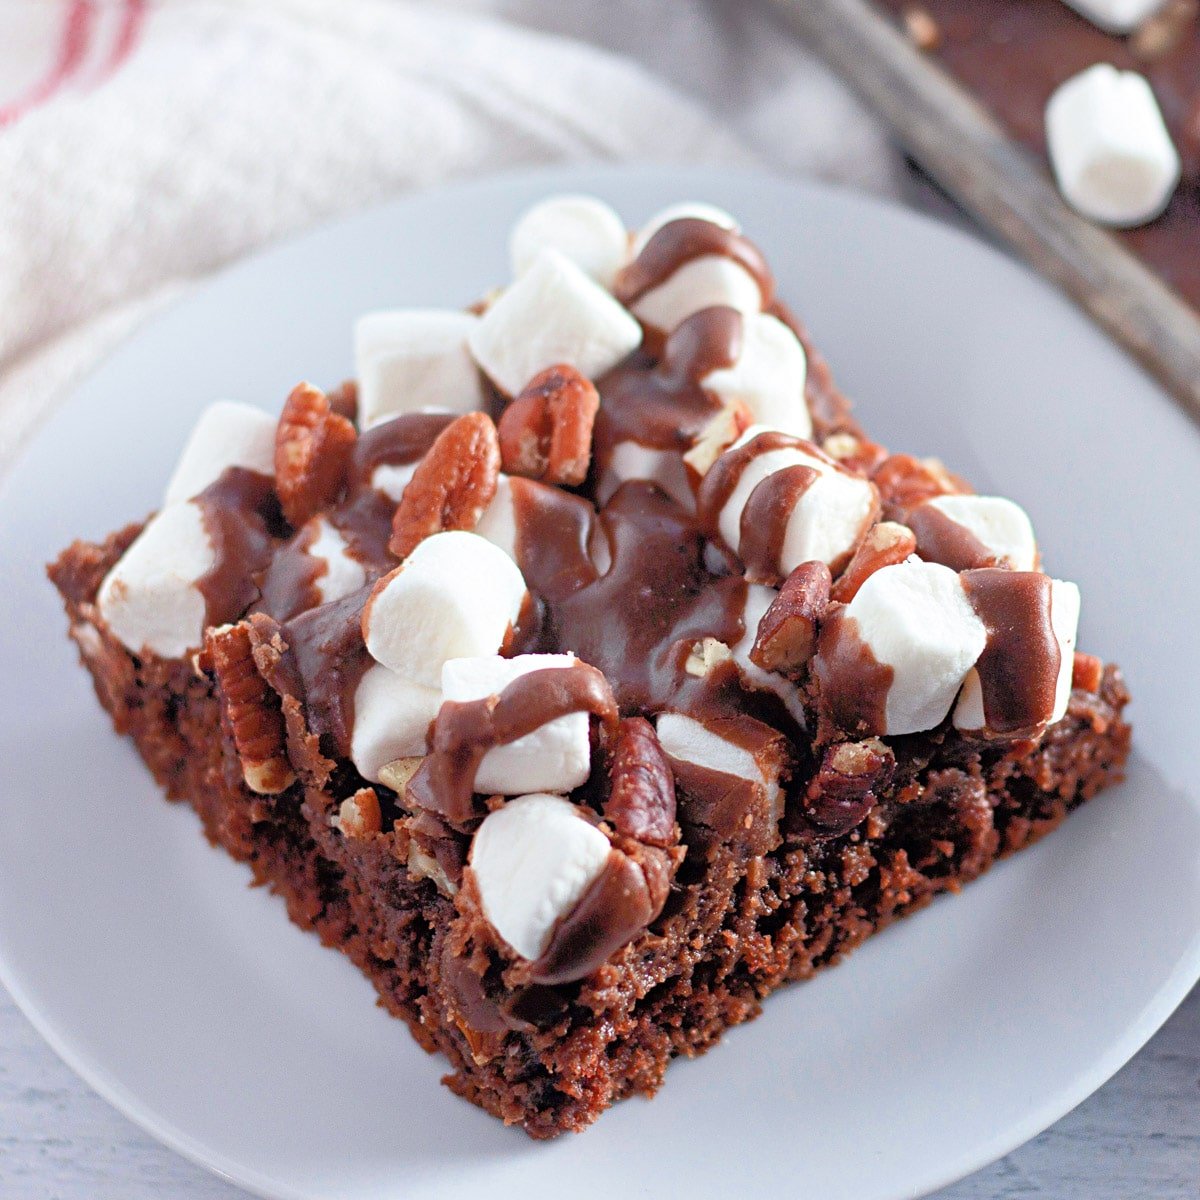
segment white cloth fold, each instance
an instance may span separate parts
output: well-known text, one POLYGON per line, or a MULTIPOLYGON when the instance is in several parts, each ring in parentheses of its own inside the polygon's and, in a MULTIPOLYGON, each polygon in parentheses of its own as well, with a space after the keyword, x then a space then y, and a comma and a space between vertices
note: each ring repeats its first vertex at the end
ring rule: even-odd
MULTIPOLYGON (((66 47, 98 38, 97 11, 108 16, 114 46, 130 25, 128 55, 112 54, 112 70, 93 68, 88 87, 63 84, 0 129, 0 468, 57 395, 135 324, 185 284, 250 249, 328 217, 420 186, 528 164, 589 159, 735 163, 762 160, 884 187, 891 161, 878 130, 758 5, 570 0, 455 0, 439 5, 413 0, 175 0, 143 7, 144 0, 59 0, 65 23, 84 12, 83 32, 65 25, 66 47), (693 93, 689 99, 641 64, 563 34, 572 33, 634 54, 693 93)), ((52 33, 43 0, 27 0, 26 14, 52 33)), ((9 71, 0 41, 0 89, 9 71)))

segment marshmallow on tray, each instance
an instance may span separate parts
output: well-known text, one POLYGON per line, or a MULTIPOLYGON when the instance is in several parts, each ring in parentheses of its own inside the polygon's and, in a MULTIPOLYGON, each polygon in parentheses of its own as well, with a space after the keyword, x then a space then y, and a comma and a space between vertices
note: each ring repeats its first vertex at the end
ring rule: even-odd
POLYGON ((611 207, 595 197, 574 194, 552 196, 536 204, 524 213, 511 232, 509 245, 514 275, 519 276, 531 267, 542 249, 552 249, 559 251, 605 288, 611 289, 616 276, 629 255, 629 236, 620 217, 611 207))
POLYGON ((1067 201, 1083 215, 1114 227, 1132 227, 1146 223, 1163 212, 1180 180, 1181 163, 1150 85, 1144 76, 1100 62, 1066 81, 1053 93, 1046 107, 1046 132, 1049 155, 1059 187, 1067 201))
POLYGON ((351 759, 362 776, 372 782, 380 782, 380 769, 394 759, 425 755, 427 748, 427 732, 441 705, 441 696, 438 690, 415 683, 379 664, 374 664, 365 672, 356 689, 354 699, 354 720, 351 738, 351 759))
POLYGON ((409 309, 367 313, 356 321, 354 336, 360 424, 365 429, 402 414, 417 412, 469 412, 485 407, 487 390, 467 348, 467 338, 480 319, 469 312, 434 309, 409 309))
POLYGON ((908 513, 907 523, 917 537, 917 553, 923 560, 937 562, 959 571, 989 565, 1003 565, 1017 571, 1033 571, 1037 560, 1037 547, 1031 522, 1022 507, 1005 498, 967 494, 938 496, 919 504, 908 513))
POLYGON ((367 648, 375 660, 415 682, 434 689, 440 685, 442 666, 448 659, 497 653, 518 618, 527 594, 522 574, 506 553, 478 535, 463 531, 448 531, 432 535, 420 543, 401 566, 378 582, 363 612, 363 631, 367 648))
POLYGON ((547 948, 557 923, 568 915, 604 870, 612 848, 605 834, 565 798, 543 792, 519 796, 489 814, 473 836, 469 862, 484 915, 502 940, 523 959, 537 960, 547 948))
POLYGON ((230 401, 218 401, 206 408, 194 427, 166 489, 164 503, 169 505, 192 498, 218 480, 227 469, 235 466, 273 478, 277 418, 252 406, 230 401))
POLYGON ((199 505, 186 502, 170 505, 152 518, 105 578, 96 597, 99 610, 112 634, 135 655, 148 651, 165 658, 178 658, 202 645, 207 603, 197 583, 216 567, 217 557, 199 505))
MULTIPOLYGON (((487 751, 478 767, 473 787, 477 793, 511 795, 533 791, 569 792, 585 783, 590 772, 589 714, 580 711, 553 719, 527 735, 487 751)), ((468 702, 498 695, 514 680, 540 670, 573 667, 580 661, 572 654, 529 654, 507 659, 494 655, 449 660, 442 668, 442 694, 445 701, 468 702)))
POLYGON ((988 631, 969 600, 960 575, 945 566, 913 560, 882 568, 868 577, 850 603, 822 628, 815 665, 823 696, 841 724, 853 731, 884 735, 904 735, 934 728, 946 717, 967 674, 983 653, 988 631))
POLYGON ((476 361, 500 389, 511 396, 518 394, 535 375, 552 365, 567 364, 591 380, 611 369, 641 345, 642 331, 632 316, 602 287, 560 251, 550 248, 541 251, 528 269, 502 293, 471 332, 468 341, 476 361))
MULTIPOLYGON (((837 466, 812 445, 780 444, 773 431, 757 426, 749 428, 727 452, 730 469, 736 468, 735 482, 716 514, 708 513, 726 544, 743 558, 751 578, 757 582, 772 582, 787 575, 803 561, 822 561, 835 570, 846 562, 878 512, 878 495, 872 483, 837 466), (748 529, 743 517, 757 489, 777 473, 801 468, 799 475, 789 476, 788 494, 779 498, 780 507, 772 503, 772 519, 779 518, 780 529, 763 528, 756 522, 748 529), (770 561, 758 561, 760 549, 770 561), (749 547, 743 533, 748 533, 753 541, 749 547)), ((719 498, 719 465, 708 475, 709 495, 719 498)), ((703 508, 706 498, 704 484, 699 497, 703 508)))
POLYGON ((1104 31, 1116 34, 1129 34, 1148 18, 1163 8, 1167 0, 1064 0, 1067 4, 1104 31))

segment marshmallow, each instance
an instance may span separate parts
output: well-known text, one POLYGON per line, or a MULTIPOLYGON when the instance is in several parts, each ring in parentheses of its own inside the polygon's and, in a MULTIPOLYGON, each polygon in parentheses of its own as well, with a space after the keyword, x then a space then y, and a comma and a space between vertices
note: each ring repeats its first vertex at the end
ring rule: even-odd
POLYGON ((315 585, 321 604, 330 603, 362 588, 366 582, 366 572, 364 566, 350 555, 348 545, 341 533, 324 517, 316 517, 310 524, 309 535, 305 542, 305 554, 325 563, 325 569, 316 578, 315 585))
MULTIPOLYGON (((790 516, 778 554, 779 575, 786 576, 803 561, 821 561, 833 567, 851 554, 877 510, 876 490, 867 480, 839 469, 824 458, 792 446, 761 452, 747 463, 718 517, 718 528, 724 542, 736 551, 740 545, 740 524, 743 511, 757 485, 776 472, 794 466, 808 466, 817 472, 817 478, 801 493, 790 516)), ((753 425, 733 445, 736 450, 767 430, 753 425)))
POLYGON ((442 696, 437 689, 416 684, 382 665, 373 664, 362 676, 354 695, 354 721, 351 739, 351 759, 359 773, 371 782, 381 782, 380 769, 396 759, 425 755, 428 729, 438 712, 442 696))
POLYGON ((986 644, 987 630, 967 598, 959 574, 942 565, 913 560, 882 568, 868 577, 843 613, 856 624, 858 637, 881 665, 892 667, 893 676, 886 698, 884 735, 900 735, 934 728, 946 716, 968 672, 975 665, 986 644))
POLYGON ((614 298, 565 255, 554 249, 545 249, 537 257, 531 266, 496 300, 468 337, 470 348, 477 362, 503 392, 516 396, 535 375, 553 365, 568 364, 592 380, 612 368, 640 345, 642 334, 637 322, 614 298))
MULTIPOLYGON (((918 552, 924 558, 940 561, 936 556, 928 553, 922 540, 923 524, 919 513, 927 508, 935 510, 973 537, 997 563, 1021 572, 1034 570, 1037 557, 1036 541, 1029 517, 1019 505, 1005 498, 973 495, 943 495, 926 501, 910 514, 910 522, 918 537, 918 552)), ((946 562, 948 566, 963 569, 979 564, 946 562)))
POLYGON ((682 265, 663 282, 647 291, 630 305, 635 316, 649 327, 669 333, 690 316, 703 309, 718 306, 733 308, 744 314, 756 314, 762 309, 762 294, 758 281, 740 264, 728 256, 708 254, 692 259, 682 265))
MULTIPOLYGON (((1046 724, 1058 723, 1066 714, 1072 690, 1074 655, 1081 602, 1079 588, 1073 583, 1053 579, 1050 583, 1050 625, 1060 653, 1059 668, 1055 683, 1054 707, 1046 724)), ((987 728, 982 681, 979 670, 972 667, 965 680, 952 717, 953 725, 962 731, 977 733, 987 728)))
POLYGON ((201 509, 195 503, 185 502, 168 506, 151 519, 102 582, 97 599, 99 611, 111 632, 134 655, 147 651, 165 658, 179 658, 202 645, 207 603, 196 583, 216 567, 216 552, 207 531, 201 509))
POLYGON ((733 232, 740 232, 740 225, 733 216, 723 209, 709 203, 692 201, 673 204, 654 214, 636 233, 632 246, 632 256, 637 257, 659 229, 674 221, 685 219, 703 220, 733 232))
POLYGON ((519 276, 531 267, 540 252, 547 248, 559 251, 605 288, 610 290, 617 274, 626 261, 629 253, 629 237, 621 219, 612 208, 597 198, 584 195, 560 195, 547 198, 525 212, 511 231, 509 246, 514 274, 519 276))
POLYGON ((357 319, 354 333, 360 424, 365 429, 399 415, 414 412, 442 412, 465 413, 486 407, 486 388, 467 348, 468 335, 479 325, 479 317, 457 310, 414 309, 372 312, 357 319))
POLYGON ((546 951, 557 923, 567 916, 604 870, 611 850, 608 838, 573 805, 561 797, 541 792, 517 797, 487 816, 471 841, 470 862, 483 912, 497 934, 522 958, 535 961, 546 951))
POLYGON ((1125 34, 1131 32, 1149 17, 1164 7, 1165 0, 1064 0, 1069 6, 1103 30, 1116 34, 1125 34))
POLYGON ((398 569, 379 581, 362 615, 366 647, 375 660, 417 683, 436 689, 440 683, 442 666, 448 659, 496 653, 518 618, 527 592, 522 574, 505 552, 475 534, 463 531, 445 531, 424 539, 398 569))
MULTIPOLYGON (((576 712, 550 720, 528 735, 488 751, 479 764, 474 782, 474 792, 489 794, 513 795, 531 791, 569 792, 585 783, 590 773, 589 718, 587 712, 576 712)), ((529 654, 507 659, 495 655, 449 660, 442 668, 442 694, 446 701, 467 702, 499 695, 512 681, 538 670, 573 667, 580 661, 572 654, 529 654)))
POLYGON ((519 566, 517 550, 517 520, 512 485, 509 476, 502 474, 498 477, 496 493, 481 515, 474 532, 502 550, 519 566))
POLYGON ((700 379, 700 384, 727 405, 744 406, 750 417, 751 423, 806 439, 812 435, 812 422, 805 398, 807 363, 805 351, 793 331, 772 314, 753 313, 743 318, 742 347, 738 359, 732 366, 712 371, 700 379))
POLYGON ((381 492, 398 504, 405 489, 412 478, 421 460, 404 464, 381 464, 375 467, 371 474, 370 485, 375 490, 381 492))
POLYGON ((1059 646, 1061 658, 1058 676, 1056 682, 1055 704, 1050 724, 1058 723, 1066 714, 1071 695, 1074 666, 1074 657, 1081 604, 1081 597, 1077 584, 1053 579, 1051 586, 1051 626, 1059 646))
POLYGON ((1071 205, 1087 217, 1117 227, 1133 227, 1154 219, 1165 209, 1181 177, 1181 162, 1151 87, 1144 77, 1101 62, 1066 81, 1052 95, 1046 108, 1046 131, 1050 158, 1060 190, 1071 205))
POLYGON ((655 483, 687 511, 694 510, 695 502, 683 458, 677 450, 648 447, 629 439, 616 444, 601 474, 597 488, 597 503, 604 505, 625 481, 640 480, 655 483))
POLYGON ((274 477, 274 457, 277 420, 268 413, 248 405, 229 401, 218 401, 206 408, 191 433, 165 492, 164 506, 193 498, 213 483, 230 467, 239 467, 270 477, 274 477))

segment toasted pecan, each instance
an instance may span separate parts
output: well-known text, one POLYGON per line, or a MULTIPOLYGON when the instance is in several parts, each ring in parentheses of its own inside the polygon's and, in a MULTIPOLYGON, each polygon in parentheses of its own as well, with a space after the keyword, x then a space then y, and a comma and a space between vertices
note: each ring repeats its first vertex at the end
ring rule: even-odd
POLYGON ((675 840, 675 821, 676 801, 673 773, 653 727, 645 718, 632 717, 621 721, 612 749, 609 770, 609 793, 603 807, 604 816, 619 834, 649 845, 668 846, 675 840))
POLYGON ((868 577, 884 567, 903 562, 916 551, 916 536, 910 528, 895 522, 885 521, 877 524, 870 529, 856 550, 849 564, 833 586, 830 598, 839 603, 850 603, 868 577))
POLYGON ((287 757, 285 727, 278 698, 270 689, 256 667, 249 627, 240 623, 210 629, 206 632, 204 655, 216 678, 225 723, 234 743, 247 787, 259 794, 276 794, 285 790, 295 778, 287 757))
POLYGON ((407 557, 418 544, 432 534, 449 530, 472 530, 496 493, 500 470, 500 451, 496 428, 489 416, 481 412, 472 412, 459 417, 442 430, 420 463, 404 491, 394 515, 389 550, 400 559, 407 557))
POLYGON ((830 600, 831 576, 829 569, 823 562, 811 561, 798 565, 783 583, 778 594, 760 620, 750 655, 750 660, 762 669, 786 674, 795 672, 807 662, 815 650, 819 622, 824 616, 830 600))
POLYGON ((334 409, 329 397, 309 383, 301 383, 293 389, 284 405, 276 431, 275 456, 276 487, 284 514, 291 525, 298 527, 335 500, 342 489, 357 433, 351 421, 334 409))
POLYGON ((509 473, 553 484, 577 486, 585 480, 590 465, 593 425, 599 406, 599 396, 593 384, 573 367, 563 364, 548 368, 537 375, 507 407, 499 420, 499 438, 504 469, 509 473))
POLYGON ((908 454, 893 454, 882 461, 872 472, 872 479, 879 490, 886 515, 891 519, 903 519, 903 515, 918 504, 941 495, 970 493, 971 489, 963 480, 949 472, 939 460, 932 458, 918 459, 908 454))

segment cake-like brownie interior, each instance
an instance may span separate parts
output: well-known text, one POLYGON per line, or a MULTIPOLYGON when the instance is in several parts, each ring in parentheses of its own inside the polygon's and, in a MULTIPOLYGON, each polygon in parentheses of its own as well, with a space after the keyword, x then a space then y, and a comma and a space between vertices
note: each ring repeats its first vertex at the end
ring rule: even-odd
POLYGON ((566 362, 510 364, 478 331, 517 303, 494 299, 468 335, 490 379, 468 411, 378 413, 378 360, 360 353, 360 381, 327 397, 304 384, 290 396, 268 455, 251 420, 240 455, 197 477, 189 450, 159 515, 98 545, 75 543, 50 568, 101 702, 170 796, 194 805, 208 834, 286 899, 292 918, 351 956, 422 1045, 448 1056, 453 1090, 539 1138, 583 1128, 616 1098, 657 1089, 672 1056, 702 1052, 784 982, 808 977, 890 922, 1036 839, 1119 775, 1130 743, 1120 671, 1074 649, 1073 590, 1041 573, 1028 524, 933 463, 887 452, 865 438, 800 327, 778 303, 762 256, 733 228, 685 214, 637 240, 602 297, 555 261, 567 305, 580 291, 619 335, 625 316, 602 309, 614 296, 641 318, 640 347, 613 350, 595 379, 566 362), (718 303, 663 317, 667 284, 692 263, 735 263, 731 301, 753 284, 759 314, 718 303), (461 617, 460 646, 498 612, 502 636, 472 657, 442 652, 438 638, 461 617), (435 552, 476 564, 443 593, 435 552), (776 368, 769 388, 745 381, 755 345, 776 368), (916 589, 912 620, 890 621, 916 589), (190 561, 178 547, 195 533, 199 549, 190 561))

